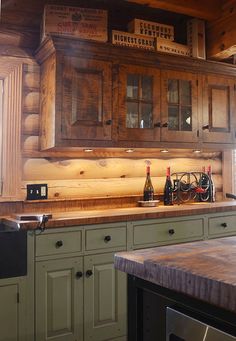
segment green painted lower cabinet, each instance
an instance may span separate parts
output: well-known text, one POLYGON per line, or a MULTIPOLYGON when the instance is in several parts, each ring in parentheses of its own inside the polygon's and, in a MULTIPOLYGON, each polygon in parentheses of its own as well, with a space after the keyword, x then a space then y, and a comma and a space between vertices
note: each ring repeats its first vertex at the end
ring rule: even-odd
POLYGON ((36 341, 54 340, 55 341, 78 341, 83 339, 83 278, 79 276, 83 269, 82 257, 76 257, 74 258, 69 258, 37 262, 36 265, 36 341))
POLYGON ((113 264, 114 253, 107 253, 95 255, 43 261, 36 262, 36 341, 44 341, 48 340, 59 341, 98 341, 109 340, 126 335, 126 275, 115 270, 113 264))
POLYGON ((26 326, 26 321, 25 290, 24 280, 15 278, 13 279, 1 280, 0 283, 0 341, 27 341, 26 326))
POLYGON ((111 253, 98 255, 84 256, 84 262, 85 276, 84 280, 85 284, 84 289, 84 314, 85 318, 84 339, 86 341, 101 341, 115 338, 126 334, 126 306, 127 302, 126 293, 126 275, 123 273, 115 270, 113 264, 114 253, 111 253))

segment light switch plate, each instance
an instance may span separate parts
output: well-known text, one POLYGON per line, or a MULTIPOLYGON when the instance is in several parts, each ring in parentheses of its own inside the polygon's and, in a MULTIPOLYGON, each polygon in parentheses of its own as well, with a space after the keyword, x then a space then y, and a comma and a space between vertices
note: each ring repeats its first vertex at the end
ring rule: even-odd
POLYGON ((28 184, 27 187, 27 200, 43 200, 48 198, 48 188, 47 184, 28 184))

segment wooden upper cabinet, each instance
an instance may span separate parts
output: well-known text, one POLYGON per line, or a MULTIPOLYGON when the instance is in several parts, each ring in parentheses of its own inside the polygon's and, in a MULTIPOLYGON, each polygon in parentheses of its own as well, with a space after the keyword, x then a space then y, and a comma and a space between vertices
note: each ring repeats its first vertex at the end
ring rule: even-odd
POLYGON ((224 143, 232 143, 234 139, 235 101, 235 80, 231 78, 217 75, 207 75, 203 77, 203 121, 202 130, 203 142, 224 143))
POLYGON ((126 65, 119 65, 119 70, 118 74, 119 82, 119 102, 117 115, 118 117, 118 140, 141 141, 160 141, 160 72, 158 69, 146 67, 126 65))
POLYGON ((112 121, 112 64, 107 61, 75 56, 67 54, 62 51, 56 51, 45 59, 41 66, 41 115, 42 119, 41 126, 41 149, 57 149, 70 147, 89 146, 99 146, 101 142, 111 141, 112 121))
POLYGON ((67 140, 111 140, 112 111, 111 106, 112 99, 111 94, 112 87, 111 80, 111 66, 108 62, 71 57, 67 56, 63 58, 63 64, 61 72, 61 76, 62 94, 61 138, 67 140))
POLYGON ((199 138, 198 127, 198 81, 197 74, 167 70, 163 70, 161 73, 161 141, 178 142, 197 142, 199 138))

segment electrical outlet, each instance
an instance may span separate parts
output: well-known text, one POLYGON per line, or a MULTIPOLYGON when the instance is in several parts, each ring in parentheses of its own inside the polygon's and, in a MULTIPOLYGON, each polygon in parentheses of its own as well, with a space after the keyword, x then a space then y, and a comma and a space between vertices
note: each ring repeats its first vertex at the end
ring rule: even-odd
POLYGON ((48 197, 48 188, 47 184, 28 184, 27 187, 27 200, 38 200, 47 199, 48 197))

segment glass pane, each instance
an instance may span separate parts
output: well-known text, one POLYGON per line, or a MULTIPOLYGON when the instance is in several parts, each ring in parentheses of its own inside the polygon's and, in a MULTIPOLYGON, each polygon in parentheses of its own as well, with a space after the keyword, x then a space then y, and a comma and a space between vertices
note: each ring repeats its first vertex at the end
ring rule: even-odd
POLYGON ((181 112, 181 130, 184 131, 192 131, 192 115, 191 108, 189 107, 182 107, 181 112))
POLYGON ((127 102, 127 108, 126 123, 126 127, 129 128, 139 128, 138 111, 138 105, 137 103, 127 102))
POLYGON ((168 109, 168 130, 179 130, 179 115, 178 106, 170 106, 168 109))
POLYGON ((139 80, 139 76, 135 74, 128 74, 127 77, 127 98, 138 99, 138 92, 139 80))
POLYGON ((152 104, 142 104, 141 109, 141 113, 140 126, 138 127, 143 128, 152 128, 153 123, 152 122, 153 115, 152 112, 152 104))
POLYGON ((184 80, 180 82, 181 86, 181 101, 182 105, 191 105, 191 81, 184 81, 184 80))
POLYGON ((141 94, 142 92, 141 98, 144 100, 152 100, 152 91, 153 87, 152 83, 152 77, 150 76, 142 76, 141 83, 142 81, 141 88, 141 94))
POLYGON ((179 84, 178 80, 169 79, 168 82, 168 88, 167 97, 168 103, 172 103, 176 104, 179 103, 179 99, 178 82, 179 84))

